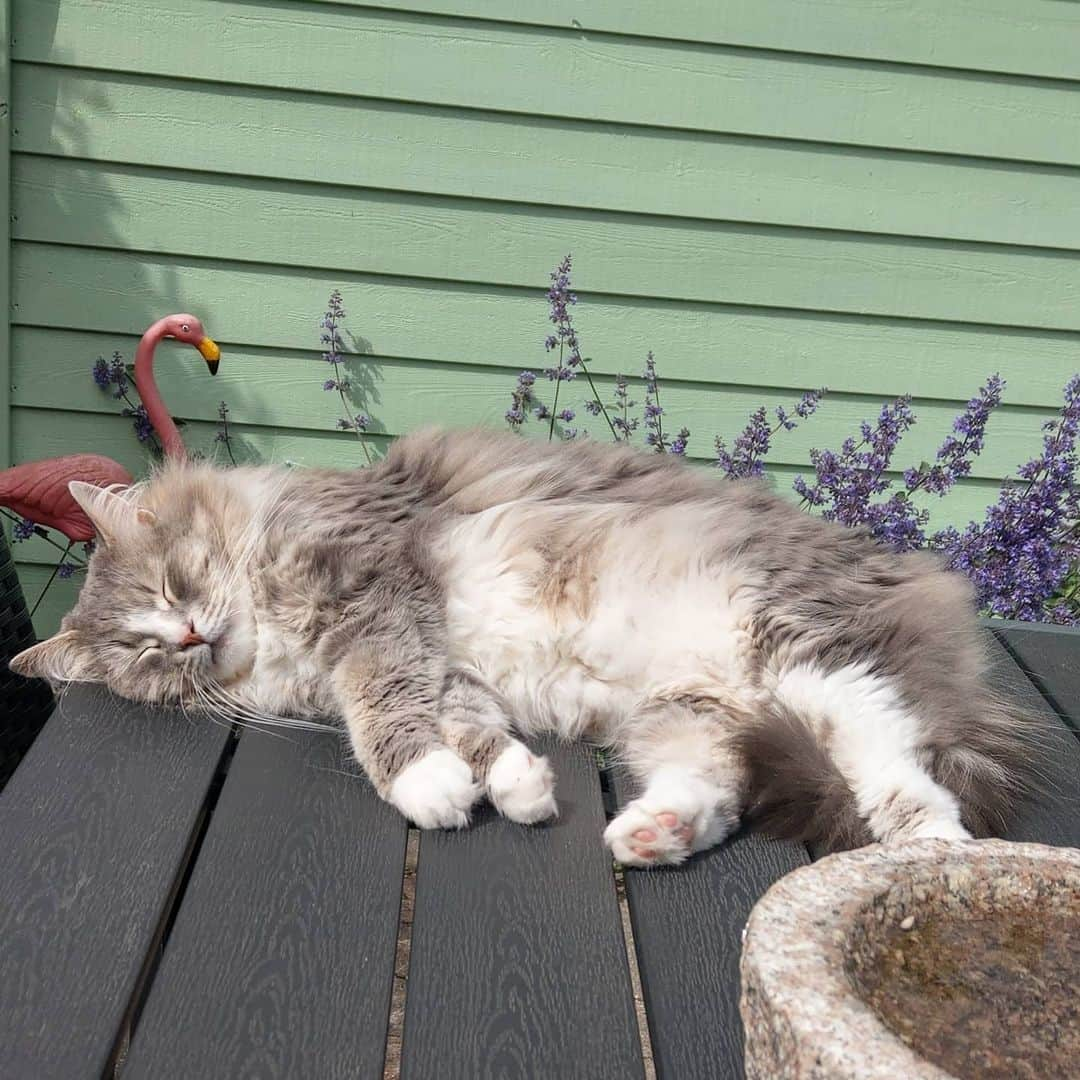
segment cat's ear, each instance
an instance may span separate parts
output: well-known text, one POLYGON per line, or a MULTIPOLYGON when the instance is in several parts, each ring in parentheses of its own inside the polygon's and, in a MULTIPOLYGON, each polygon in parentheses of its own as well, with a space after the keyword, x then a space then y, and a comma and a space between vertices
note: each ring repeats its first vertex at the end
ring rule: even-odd
POLYGON ((92 644, 77 630, 66 630, 19 653, 9 661, 9 668, 16 673, 31 678, 43 678, 53 682, 100 681, 100 674, 94 659, 95 652, 92 644))
POLYGON ((105 488, 81 481, 71 481, 68 485, 69 492, 90 519, 99 537, 106 546, 116 542, 117 538, 133 531, 139 526, 150 526, 156 523, 156 515, 148 509, 138 507, 131 501, 119 495, 111 488, 105 488))

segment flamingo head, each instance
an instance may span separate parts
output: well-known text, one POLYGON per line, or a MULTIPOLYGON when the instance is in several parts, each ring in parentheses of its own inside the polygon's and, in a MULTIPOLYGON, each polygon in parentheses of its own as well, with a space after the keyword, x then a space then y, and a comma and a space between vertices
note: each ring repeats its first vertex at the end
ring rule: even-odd
POLYGON ((206 335, 200 320, 189 314, 180 313, 168 316, 163 321, 162 337, 171 338, 191 345, 198 349, 206 362, 212 376, 217 373, 220 356, 220 349, 216 343, 206 335))

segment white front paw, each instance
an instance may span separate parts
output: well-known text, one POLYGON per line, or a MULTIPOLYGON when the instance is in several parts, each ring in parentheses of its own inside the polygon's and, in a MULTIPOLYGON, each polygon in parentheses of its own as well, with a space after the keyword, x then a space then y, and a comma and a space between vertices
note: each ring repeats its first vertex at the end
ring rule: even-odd
POLYGON ((534 755, 522 743, 514 741, 500 753, 489 770, 487 784, 489 798, 500 814, 516 822, 530 825, 558 814, 554 794, 554 775, 546 758, 534 755))
POLYGON ((465 761, 450 749, 444 748, 432 752, 405 768, 392 783, 388 800, 404 815, 421 828, 461 828, 468 824, 469 810, 481 793, 474 782, 471 769, 465 761))

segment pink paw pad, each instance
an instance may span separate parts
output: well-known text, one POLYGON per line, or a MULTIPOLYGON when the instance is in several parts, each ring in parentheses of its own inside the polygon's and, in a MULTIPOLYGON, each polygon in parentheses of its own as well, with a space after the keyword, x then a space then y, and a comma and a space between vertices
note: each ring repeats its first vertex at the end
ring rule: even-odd
MULTIPOLYGON (((694 838, 694 831, 692 825, 684 824, 675 812, 665 811, 656 814, 655 819, 661 833, 666 833, 675 837, 688 847, 694 838)), ((651 846, 637 846, 654 844, 658 837, 657 830, 643 828, 635 831, 631 838, 639 843, 631 845, 633 850, 640 858, 648 860, 656 858, 658 852, 651 846)))

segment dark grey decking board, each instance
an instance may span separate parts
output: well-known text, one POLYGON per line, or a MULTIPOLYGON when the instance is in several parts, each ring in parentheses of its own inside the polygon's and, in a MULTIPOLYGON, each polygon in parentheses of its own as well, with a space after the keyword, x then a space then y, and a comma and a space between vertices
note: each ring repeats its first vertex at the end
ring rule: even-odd
MULTIPOLYGON (((1080 740, 1066 727, 1002 644, 988 634, 992 658, 991 681, 996 689, 1007 694, 1042 720, 1045 751, 1041 765, 1047 789, 1046 793, 1023 807, 1004 835, 1009 840, 1036 842, 1061 846, 1080 847, 1080 740)), ((1045 635, 1047 645, 1054 641, 1053 635, 1045 635)), ((1075 710, 1077 702, 1073 701, 1068 706, 1075 710)))
POLYGON ((243 733, 124 1067, 124 1080, 210 1077, 313 1078, 376 1078, 382 1075, 407 831, 405 820, 378 798, 349 762, 340 740, 330 735, 294 733, 283 739, 260 731, 243 733))
MULTIPOLYGON (((656 871, 626 870, 626 889, 649 1022, 653 1056, 658 1080, 726 1080, 743 1076, 743 1030, 739 1013, 739 965, 742 929, 754 905, 773 882, 810 860, 803 846, 742 833, 721 846, 693 857, 683 866, 656 871)), ((620 805, 628 801, 632 788, 620 775, 615 781, 620 805)))
POLYGON ((68 691, 0 798, 0 1076, 30 1080, 75 1080, 102 1077, 195 833, 206 795, 228 741, 228 730, 214 724, 198 725, 177 714, 155 712, 115 698, 98 688, 77 685, 68 691))
POLYGON ((407 1080, 514 1080, 531 1076, 543 1080, 628 1080, 642 1075, 643 1067, 610 856, 601 841, 604 819, 594 756, 582 746, 544 747, 557 771, 560 817, 550 825, 526 828, 500 818, 484 807, 469 830, 456 833, 426 832, 421 836, 401 1074, 407 1080))
POLYGON ((995 631, 1020 666, 1068 725, 1076 732, 1080 734, 1080 635, 1057 634, 1016 628, 995 631))

